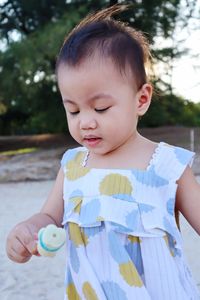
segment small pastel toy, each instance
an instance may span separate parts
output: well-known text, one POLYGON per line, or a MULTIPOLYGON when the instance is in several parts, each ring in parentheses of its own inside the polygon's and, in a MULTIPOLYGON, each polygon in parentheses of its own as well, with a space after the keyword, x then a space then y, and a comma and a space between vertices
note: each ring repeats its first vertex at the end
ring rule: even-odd
POLYGON ((63 228, 59 228, 55 225, 53 224, 49 224, 47 227, 43 228, 40 229, 38 233, 38 242, 37 247, 38 253, 42 256, 46 256, 51 257, 55 256, 57 251, 65 244, 66 236, 65 230, 63 228))

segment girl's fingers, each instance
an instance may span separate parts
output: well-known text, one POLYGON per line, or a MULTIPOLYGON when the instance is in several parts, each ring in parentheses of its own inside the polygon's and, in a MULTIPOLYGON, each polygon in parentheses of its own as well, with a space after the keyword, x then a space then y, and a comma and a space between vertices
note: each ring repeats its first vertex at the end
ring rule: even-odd
POLYGON ((9 236, 7 240, 7 243, 6 248, 7 254, 9 258, 14 260, 15 261, 21 260, 21 257, 30 257, 30 254, 26 248, 16 236, 9 236))
POLYGON ((31 241, 27 246, 28 251, 33 255, 38 255, 37 244, 37 242, 35 241, 31 241))
POLYGON ((32 255, 38 255, 37 246, 37 242, 34 237, 35 235, 35 231, 31 226, 29 229, 29 226, 19 225, 20 226, 16 226, 14 230, 12 231, 8 237, 7 242, 7 249, 8 257, 13 260, 19 262, 24 262, 28 260, 29 260, 32 255))
POLYGON ((36 233, 30 230, 30 229, 28 226, 23 228, 23 235, 22 233, 20 241, 24 247, 29 253, 29 254, 33 255, 37 255, 38 254, 37 247, 37 240, 36 242, 35 237, 36 233))
POLYGON ((13 246, 9 249, 8 256, 11 259, 17 262, 22 263, 28 261, 30 259, 31 255, 27 250, 21 243, 17 238, 13 246))
POLYGON ((38 241, 38 234, 36 233, 34 233, 34 240, 37 241, 38 241))

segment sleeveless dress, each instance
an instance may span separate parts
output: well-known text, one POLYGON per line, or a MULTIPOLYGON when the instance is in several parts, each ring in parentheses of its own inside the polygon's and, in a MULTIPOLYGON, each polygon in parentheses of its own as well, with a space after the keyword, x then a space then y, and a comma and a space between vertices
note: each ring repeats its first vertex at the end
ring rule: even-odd
POLYGON ((63 191, 64 207, 63 225, 66 229, 67 239, 67 255, 65 283, 66 287, 65 299, 74 300, 130 300, 134 299, 141 300, 195 300, 200 299, 197 287, 194 283, 182 250, 182 239, 175 220, 174 209, 177 186, 176 182, 193 159, 194 153, 179 147, 174 147, 162 142, 158 145, 146 170, 132 169, 101 169, 84 167, 83 163, 87 155, 87 148, 80 147, 66 151, 63 156, 61 163, 65 174, 63 191))

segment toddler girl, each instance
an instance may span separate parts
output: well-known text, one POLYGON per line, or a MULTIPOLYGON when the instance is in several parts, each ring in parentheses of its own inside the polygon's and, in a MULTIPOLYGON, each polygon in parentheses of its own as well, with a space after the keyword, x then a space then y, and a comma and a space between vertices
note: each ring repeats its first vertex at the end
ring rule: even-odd
POLYGON ((149 58, 148 42, 141 33, 126 25, 111 18, 113 14, 123 9, 123 6, 114 6, 87 17, 67 37, 59 54, 57 62, 57 73, 58 83, 66 113, 69 130, 74 139, 82 146, 65 152, 61 161, 61 166, 54 187, 40 213, 17 225, 8 236, 7 251, 9 258, 17 262, 27 262, 32 255, 38 255, 34 236, 40 228, 52 223, 66 229, 67 242, 66 291, 65 299, 125 300, 178 300, 199 299, 198 290, 194 283, 184 257, 181 236, 175 220, 175 208, 183 214, 196 231, 200 234, 200 188, 190 168, 194 153, 187 150, 169 145, 163 142, 155 143, 140 135, 137 130, 138 119, 146 113, 151 102, 152 86, 148 81, 145 69, 149 58))

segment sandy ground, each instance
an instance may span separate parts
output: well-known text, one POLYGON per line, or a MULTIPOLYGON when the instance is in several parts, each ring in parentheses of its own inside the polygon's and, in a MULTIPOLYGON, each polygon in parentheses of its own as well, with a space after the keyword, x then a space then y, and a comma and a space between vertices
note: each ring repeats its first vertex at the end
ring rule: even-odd
POLYGON ((53 181, 44 181, 40 182, 16 183, 0 184, 0 239, 2 242, 0 246, 0 300, 36 300, 58 300, 63 299, 63 288, 65 261, 64 248, 59 252, 55 258, 49 258, 33 257, 27 264, 17 264, 10 261, 7 257, 5 251, 5 245, 6 237, 9 231, 15 224, 39 210, 47 195, 51 188, 53 181))
MULTIPOLYGON (((10 261, 7 257, 5 251, 5 245, 6 237, 10 229, 18 222, 38 211, 46 198, 53 184, 53 181, 42 181, 38 182, 4 183, 0 184, 0 240, 2 241, 0 245, 0 300, 36 300, 59 300, 63 299, 64 287, 63 283, 64 279, 65 259, 65 250, 64 248, 59 252, 55 258, 43 258, 33 257, 30 262, 23 264, 17 264, 10 261)), ((186 253, 194 278, 200 288, 200 238, 182 218, 182 229, 186 253)))

